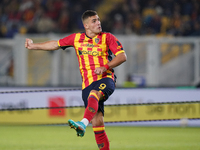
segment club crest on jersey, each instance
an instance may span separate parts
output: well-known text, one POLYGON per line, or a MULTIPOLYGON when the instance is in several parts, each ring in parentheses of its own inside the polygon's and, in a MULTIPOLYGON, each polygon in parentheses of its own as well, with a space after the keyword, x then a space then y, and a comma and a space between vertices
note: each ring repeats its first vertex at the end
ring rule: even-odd
POLYGON ((99 38, 95 38, 95 43, 98 44, 100 39, 99 38))

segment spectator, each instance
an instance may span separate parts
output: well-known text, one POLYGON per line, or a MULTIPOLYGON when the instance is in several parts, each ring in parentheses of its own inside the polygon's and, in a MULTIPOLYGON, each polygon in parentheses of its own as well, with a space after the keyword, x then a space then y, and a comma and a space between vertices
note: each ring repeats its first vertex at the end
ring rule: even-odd
POLYGON ((112 32, 114 34, 123 34, 126 32, 124 30, 125 26, 124 28, 123 18, 121 14, 115 14, 114 19, 114 23, 112 29, 111 33, 112 32))
POLYGON ((13 38, 16 33, 18 33, 18 29, 17 24, 12 24, 11 28, 9 29, 8 30, 5 36, 7 38, 13 38))
POLYGON ((40 33, 44 33, 53 32, 55 29, 55 24, 52 19, 47 16, 46 16, 44 13, 38 21, 36 25, 37 27, 37 31, 40 33))
MULTIPOLYGON (((103 19, 102 24, 103 30, 110 32, 117 34, 156 35, 188 36, 199 36, 200 7, 199 0, 161 0, 163 1, 155 0, 126 0, 114 3, 113 7, 103 19)), ((92 1, 86 0, 38 0, 17 0, 13 1, 9 0, 0 0, 0 15, 1 37, 7 37, 11 38, 16 33, 20 32, 22 28, 26 28, 28 33, 42 33, 53 32, 57 33, 64 32, 62 33, 82 31, 83 27, 80 21, 81 15, 86 9, 95 9, 106 0, 96 0, 92 1), (45 29, 41 22, 46 23, 48 29, 45 29), (42 27, 42 29, 38 28, 38 25, 42 27)))
POLYGON ((68 11, 64 9, 63 11, 62 9, 62 11, 59 18, 58 23, 59 28, 61 33, 63 33, 70 32, 69 27, 69 20, 70 22, 69 12, 68 11))
POLYGON ((195 23, 194 21, 194 29, 192 33, 191 32, 191 36, 200 36, 200 23, 196 21, 195 23))

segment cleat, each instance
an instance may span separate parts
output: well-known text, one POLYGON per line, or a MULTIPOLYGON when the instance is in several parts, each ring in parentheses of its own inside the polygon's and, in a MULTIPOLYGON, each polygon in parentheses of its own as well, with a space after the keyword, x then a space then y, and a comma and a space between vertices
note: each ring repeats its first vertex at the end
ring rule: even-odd
POLYGON ((70 128, 74 128, 76 130, 77 134, 77 136, 83 137, 86 129, 86 125, 85 127, 84 123, 77 121, 79 122, 72 121, 74 120, 69 119, 68 122, 68 123, 70 127, 70 128))

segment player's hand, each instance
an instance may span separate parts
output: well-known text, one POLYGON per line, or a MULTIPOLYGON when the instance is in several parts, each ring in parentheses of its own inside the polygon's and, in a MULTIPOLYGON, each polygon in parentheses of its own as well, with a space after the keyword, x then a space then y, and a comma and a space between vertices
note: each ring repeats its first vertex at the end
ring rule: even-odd
POLYGON ((32 46, 33 42, 31 39, 26 38, 25 45, 25 46, 27 49, 31 49, 31 44, 32 46))
POLYGON ((96 69, 95 67, 94 73, 98 75, 100 75, 107 71, 108 70, 104 67, 97 67, 96 69))

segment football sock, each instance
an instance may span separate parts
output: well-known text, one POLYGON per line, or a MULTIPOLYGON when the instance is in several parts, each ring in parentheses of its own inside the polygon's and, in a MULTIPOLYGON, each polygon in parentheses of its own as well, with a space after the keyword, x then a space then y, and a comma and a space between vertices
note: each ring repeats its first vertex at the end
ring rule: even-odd
POLYGON ((98 108, 99 104, 98 106, 99 99, 97 95, 95 94, 97 93, 90 93, 89 97, 88 98, 88 104, 86 108, 84 113, 84 117, 82 118, 85 118, 90 122, 94 116, 97 112, 98 110, 98 108))
POLYGON ((98 146, 99 149, 102 150, 110 150, 109 141, 107 135, 105 131, 105 127, 103 126, 96 126, 94 127, 93 125, 93 129, 95 136, 96 142, 98 146))
POLYGON ((84 118, 80 121, 83 122, 85 126, 88 126, 89 122, 88 119, 84 118))

